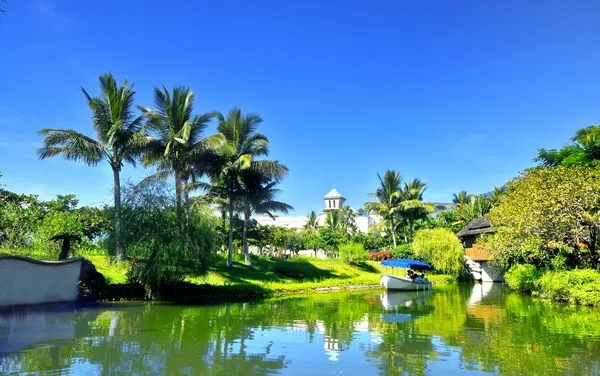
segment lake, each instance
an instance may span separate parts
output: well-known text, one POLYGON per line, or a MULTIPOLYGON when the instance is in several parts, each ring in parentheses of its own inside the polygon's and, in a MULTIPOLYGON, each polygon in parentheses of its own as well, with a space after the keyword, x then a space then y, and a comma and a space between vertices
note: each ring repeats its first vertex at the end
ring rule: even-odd
POLYGON ((94 375, 143 375, 160 374, 203 375, 400 375, 470 375, 493 374, 583 375, 600 374, 600 310, 554 304, 509 292, 501 284, 454 286, 431 292, 391 293, 368 291, 345 293, 317 293, 307 296, 240 304, 225 304, 210 306, 185 306, 151 303, 125 303, 79 307, 70 305, 3 312, 0 316, 0 374, 23 373, 94 375))

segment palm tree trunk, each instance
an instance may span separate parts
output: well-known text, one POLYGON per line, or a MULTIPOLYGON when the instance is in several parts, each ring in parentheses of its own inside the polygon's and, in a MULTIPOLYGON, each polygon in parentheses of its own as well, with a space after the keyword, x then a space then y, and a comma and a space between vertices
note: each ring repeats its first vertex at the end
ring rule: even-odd
POLYGON ((393 219, 390 219, 390 224, 392 236, 394 248, 398 247, 397 246, 395 230, 394 222, 393 219))
POLYGON ((60 255, 59 253, 58 261, 61 261, 67 259, 70 249, 70 239, 68 238, 64 238, 62 241, 62 245, 60 255))
POLYGON ((182 185, 181 178, 179 172, 175 171, 175 178, 176 200, 176 210, 178 225, 181 232, 182 228, 182 224, 183 226, 182 219, 182 185))
POLYGON ((243 244, 245 259, 245 264, 250 267, 252 267, 252 262, 249 254, 249 250, 247 236, 248 227, 251 213, 249 209, 247 207, 244 213, 243 234, 243 244))
POLYGON ((227 211, 223 208, 221 211, 222 228, 221 235, 221 242, 222 240, 221 250, 225 250, 226 245, 227 241, 227 235, 226 231, 227 225, 227 211))
POLYGON ((122 228, 121 213, 121 200, 120 177, 120 172, 118 167, 113 167, 113 172, 114 184, 113 188, 114 196, 115 218, 114 217, 115 233, 115 251, 117 259, 123 259, 123 253, 121 241, 122 228))
POLYGON ((227 266, 230 267, 232 266, 233 241, 233 192, 231 188, 229 190, 228 206, 229 224, 228 245, 227 266))

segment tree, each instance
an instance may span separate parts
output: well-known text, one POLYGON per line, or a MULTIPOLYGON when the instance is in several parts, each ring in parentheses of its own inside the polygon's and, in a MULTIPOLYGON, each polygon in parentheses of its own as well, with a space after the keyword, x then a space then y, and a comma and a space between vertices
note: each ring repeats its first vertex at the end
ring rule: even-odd
POLYGON ((467 203, 472 195, 468 194, 466 190, 465 192, 464 190, 457 193, 453 194, 453 203, 458 204, 462 204, 467 203))
POLYGON ((397 215, 401 208, 400 203, 400 186, 402 178, 399 172, 391 170, 387 170, 385 173, 383 178, 377 173, 380 185, 375 192, 370 194, 376 201, 365 203, 365 210, 372 214, 376 214, 381 216, 385 225, 392 236, 394 248, 397 246, 396 235, 396 227, 398 223, 397 219, 397 215))
POLYGON ((269 216, 275 218, 273 213, 278 212, 287 213, 294 208, 286 203, 275 200, 275 196, 281 191, 275 188, 279 181, 287 172, 287 168, 277 163, 269 164, 267 177, 260 167, 264 161, 254 161, 254 168, 242 171, 241 188, 239 194, 241 199, 244 218, 242 242, 244 250, 245 260, 246 265, 250 266, 252 265, 249 253, 247 235, 249 222, 252 214, 260 214, 269 216), (274 176, 278 177, 275 181, 270 179, 274 176))
POLYGON ((600 160, 600 126, 590 126, 586 128, 579 129, 571 139, 572 143, 558 150, 554 149, 546 149, 542 148, 538 150, 538 156, 534 159, 542 166, 548 167, 565 166, 588 166, 597 165, 600 160))
POLYGON ((240 109, 234 108, 225 116, 219 114, 218 130, 225 138, 224 144, 212 154, 211 169, 211 180, 222 182, 223 197, 227 202, 227 211, 230 224, 228 238, 228 251, 227 266, 232 266, 233 240, 233 229, 231 225, 234 209, 235 201, 241 186, 241 176, 243 171, 249 169, 256 157, 268 155, 269 147, 269 142, 267 137, 255 131, 262 120, 257 114, 244 115, 240 109))
POLYGON ((43 146, 39 150, 39 158, 44 159, 61 155, 67 160, 82 161, 91 166, 95 166, 104 159, 109 164, 113 172, 113 185, 115 214, 114 218, 115 234, 115 248, 117 257, 121 258, 123 254, 121 246, 121 201, 120 172, 125 162, 135 165, 135 158, 141 153, 141 132, 142 118, 134 116, 133 109, 135 92, 132 86, 126 81, 119 87, 111 73, 99 76, 100 90, 100 97, 91 97, 85 89, 81 89, 92 112, 92 123, 96 136, 96 140, 72 129, 63 130, 57 129, 43 129, 39 132, 43 140, 43 146))
POLYGON ((207 113, 194 116, 193 111, 195 96, 189 87, 174 87, 171 92, 164 86, 154 89, 154 109, 142 108, 148 128, 154 135, 146 139, 143 161, 147 165, 153 164, 157 166, 159 175, 167 175, 171 173, 174 177, 177 215, 179 226, 183 227, 183 200, 187 205, 187 194, 186 185, 199 174, 203 173, 206 166, 209 151, 225 142, 223 135, 217 134, 206 137, 201 137, 210 120, 218 115, 214 113, 207 113))
POLYGON ((445 229, 425 229, 417 231, 412 245, 412 249, 417 257, 431 263, 438 271, 449 274, 455 277, 461 276, 465 269, 464 258, 464 250, 460 241, 452 231, 445 229))
POLYGON ((540 267, 550 267, 554 258, 559 257, 565 258, 568 266, 591 265, 598 268, 600 264, 598 253, 598 229, 600 225, 596 216, 600 206, 598 200, 600 196, 600 172, 597 168, 579 167, 559 167, 552 168, 538 168, 527 171, 521 176, 508 183, 508 190, 498 206, 489 213, 489 217, 496 232, 484 239, 483 243, 492 249, 495 262, 506 268, 517 263, 530 263, 540 267))
POLYGON ((313 234, 317 232, 319 226, 318 223, 318 217, 316 211, 312 211, 308 214, 307 218, 307 222, 305 226, 305 230, 309 231, 307 232, 313 234))
POLYGON ((404 184, 400 197, 400 206, 401 208, 398 213, 402 218, 406 226, 407 230, 405 233, 405 242, 409 242, 412 238, 414 230, 414 223, 418 220, 427 218, 428 213, 435 211, 435 204, 423 202, 423 195, 427 185, 419 179, 414 179, 411 181, 404 184))
POLYGON ((58 258, 59 261, 64 260, 68 257, 73 242, 81 240, 84 235, 83 232, 83 226, 76 214, 68 212, 52 212, 45 217, 40 227, 39 232, 48 241, 53 241, 60 242, 61 248, 58 258))

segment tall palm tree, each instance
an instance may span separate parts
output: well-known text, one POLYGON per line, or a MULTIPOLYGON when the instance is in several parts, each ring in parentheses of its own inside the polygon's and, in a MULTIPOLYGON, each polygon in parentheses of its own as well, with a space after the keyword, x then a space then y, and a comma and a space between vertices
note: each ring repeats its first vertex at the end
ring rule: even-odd
POLYGON ((345 233, 352 234, 356 232, 357 228, 355 218, 355 211, 349 206, 344 206, 339 209, 340 225, 340 230, 345 233))
POLYGON ((232 224, 235 200, 241 187, 241 176, 243 171, 250 169, 256 157, 268 155, 270 143, 267 137, 255 131, 262 120, 259 115, 253 114, 244 115, 240 109, 234 108, 225 116, 219 114, 218 131, 224 136, 225 142, 213 155, 211 163, 211 179, 223 182, 224 188, 224 196, 227 200, 229 224, 227 265, 232 266, 233 240, 233 228, 232 224))
POLYGON ((288 170, 285 166, 275 163, 275 166, 271 166, 268 177, 256 166, 271 161, 253 161, 254 167, 242 172, 241 187, 239 194, 243 213, 244 213, 242 242, 244 250, 245 260, 246 265, 250 266, 252 265, 249 253, 247 237, 248 227, 252 214, 258 214, 267 215, 274 219, 274 212, 288 213, 293 207, 285 203, 275 200, 275 196, 281 191, 275 187, 281 178, 286 175, 288 170))
POLYGON ((419 219, 423 219, 431 212, 435 211, 435 205, 427 202, 423 202, 423 195, 426 188, 426 183, 415 177, 412 181, 405 183, 401 192, 401 198, 399 215, 404 219, 408 230, 408 234, 405 233, 405 241, 408 242, 412 237, 414 230, 414 223, 419 219))
POLYGON ((91 97, 85 89, 81 89, 92 112, 92 124, 96 135, 95 139, 71 129, 45 129, 39 130, 43 140, 43 146, 38 151, 40 159, 62 155, 65 159, 83 162, 91 166, 95 166, 103 160, 109 164, 113 172, 113 184, 115 215, 114 220, 116 256, 120 259, 123 255, 121 244, 121 199, 120 172, 125 162, 135 165, 135 159, 142 151, 142 118, 135 116, 133 111, 135 91, 125 80, 119 87, 111 73, 99 75, 100 91, 100 97, 91 97))
POLYGON ((401 209, 400 200, 401 191, 400 186, 402 178, 398 171, 391 170, 387 170, 382 178, 380 174, 377 174, 380 184, 376 191, 370 195, 375 201, 365 203, 364 208, 370 213, 380 215, 386 225, 392 236, 394 248, 397 246, 396 235, 396 229, 398 222, 397 218, 398 213, 401 209))
POLYGON ((199 115, 193 115, 193 108, 195 96, 189 87, 174 87, 171 92, 165 86, 154 89, 154 109, 148 108, 141 108, 146 119, 147 128, 154 134, 146 140, 146 148, 143 162, 147 165, 153 164, 157 166, 158 174, 174 176, 176 196, 176 207, 179 225, 182 226, 183 204, 188 199, 186 187, 189 181, 196 178, 203 172, 204 158, 208 158, 209 152, 224 143, 223 135, 217 134, 206 137, 201 137, 211 119, 216 117, 217 113, 207 113, 199 115))

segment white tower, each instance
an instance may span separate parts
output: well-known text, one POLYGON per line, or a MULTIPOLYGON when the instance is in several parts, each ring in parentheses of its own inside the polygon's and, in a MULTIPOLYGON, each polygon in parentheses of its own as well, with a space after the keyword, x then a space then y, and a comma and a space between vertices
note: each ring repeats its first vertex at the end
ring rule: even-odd
POLYGON ((325 209, 323 210, 328 211, 342 208, 345 201, 345 199, 333 186, 333 189, 328 193, 324 196, 325 209))

